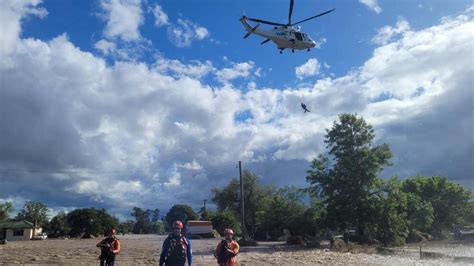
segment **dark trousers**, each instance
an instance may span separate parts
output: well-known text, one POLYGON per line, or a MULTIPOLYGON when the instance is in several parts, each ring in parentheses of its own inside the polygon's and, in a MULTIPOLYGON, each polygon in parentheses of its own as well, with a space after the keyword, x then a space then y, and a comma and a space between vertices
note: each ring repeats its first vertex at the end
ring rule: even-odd
POLYGON ((114 266, 115 264, 115 256, 109 256, 109 257, 105 259, 101 259, 100 262, 100 266, 114 266))

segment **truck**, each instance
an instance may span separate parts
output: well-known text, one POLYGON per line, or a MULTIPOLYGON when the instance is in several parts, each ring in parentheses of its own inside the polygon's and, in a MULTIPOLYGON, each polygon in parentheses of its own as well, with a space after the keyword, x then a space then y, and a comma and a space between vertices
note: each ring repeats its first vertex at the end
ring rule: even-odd
POLYGON ((211 221, 203 221, 191 220, 186 223, 186 235, 191 238, 212 238, 216 237, 215 234, 215 230, 213 230, 213 226, 211 221))

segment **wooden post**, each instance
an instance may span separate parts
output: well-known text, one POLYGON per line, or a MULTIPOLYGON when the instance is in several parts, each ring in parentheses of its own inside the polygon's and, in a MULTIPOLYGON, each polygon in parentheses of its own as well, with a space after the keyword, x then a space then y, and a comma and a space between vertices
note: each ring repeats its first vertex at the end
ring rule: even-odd
POLYGON ((240 185, 240 189, 241 207, 241 220, 242 236, 245 241, 246 230, 245 229, 245 222, 244 203, 244 189, 242 175, 241 165, 241 161, 239 161, 239 167, 240 185))

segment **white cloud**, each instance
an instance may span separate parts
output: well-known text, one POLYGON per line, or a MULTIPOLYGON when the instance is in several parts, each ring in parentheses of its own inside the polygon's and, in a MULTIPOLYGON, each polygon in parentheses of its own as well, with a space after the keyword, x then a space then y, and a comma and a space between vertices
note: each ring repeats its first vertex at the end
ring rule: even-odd
MULTIPOLYGON (((53 208, 73 206, 82 207, 97 206, 129 212, 129 204, 167 208, 176 201, 198 205, 189 200, 208 198, 210 189, 224 185, 236 174, 235 164, 238 159, 253 166, 266 181, 277 184, 303 184, 308 161, 324 150, 324 129, 330 127, 337 114, 344 112, 358 112, 376 128, 378 141, 389 143, 393 149, 395 163, 390 173, 404 176, 414 174, 445 174, 465 185, 474 187, 471 177, 473 141, 472 136, 472 78, 474 71, 471 59, 474 23, 471 17, 465 15, 445 19, 437 25, 417 31, 407 29, 401 37, 376 48, 370 59, 350 73, 339 77, 319 79, 313 84, 291 88, 261 88, 253 81, 256 66, 254 62, 229 63, 232 67, 217 69, 209 62, 193 61, 187 62, 161 58, 164 67, 138 62, 119 62, 109 65, 101 58, 79 49, 64 34, 49 41, 18 38, 19 31, 9 33, 14 49, 1 46, 0 79, 2 86, 0 109, 2 116, 0 151, 0 167, 7 168, 45 170, 66 169, 77 170, 77 174, 56 174, 19 172, 0 179, 0 193, 3 198, 19 197, 42 200, 53 208), (230 80, 247 77, 250 90, 242 91, 234 87, 230 80), (217 86, 206 84, 201 77, 212 72, 223 83, 217 86), (311 114, 303 114, 300 105, 303 100, 311 110, 311 114), (236 122, 235 115, 245 112, 250 118, 236 122), (103 188, 112 188, 113 194, 101 193, 103 188), (89 174, 80 172, 96 170, 102 173, 89 174)), ((26 12, 14 13, 18 21, 26 12)))
POLYGON ((137 41, 142 38, 139 29, 143 22, 143 12, 141 6, 141 0, 101 0, 100 4, 106 13, 104 15, 107 22, 104 32, 104 34, 107 38, 112 39, 118 38, 124 41, 137 41))
POLYGON ((155 18, 155 23, 153 24, 157 27, 159 27, 170 24, 169 23, 169 19, 167 14, 162 10, 161 6, 160 6, 157 4, 153 9, 153 14, 155 18))
POLYGON ((189 47, 194 40, 202 40, 209 36, 209 33, 207 29, 196 24, 188 20, 178 19, 177 24, 173 24, 168 27, 168 38, 175 46, 180 47, 189 47))
POLYGON ((376 44, 382 45, 386 44, 390 41, 395 37, 404 33, 410 30, 410 26, 408 22, 402 18, 398 18, 398 20, 395 27, 387 26, 381 27, 383 28, 378 29, 377 34, 377 35, 373 37, 372 42, 376 44))
POLYGON ((359 0, 359 2, 365 5, 365 6, 373 11, 378 14, 382 12, 382 8, 379 5, 377 0, 359 0))
POLYGON ((194 159, 192 162, 188 162, 183 164, 177 164, 177 167, 189 170, 200 170, 204 168, 196 161, 194 159))
POLYGON ((255 72, 251 72, 254 68, 255 67, 255 63, 251 61, 247 61, 249 62, 236 63, 232 63, 233 66, 230 68, 225 68, 216 71, 216 76, 219 81, 223 82, 227 82, 233 80, 237 78, 246 78, 250 76, 254 73, 259 73, 259 72, 258 68, 255 72))
POLYGON ((195 30, 196 39, 198 40, 202 40, 210 35, 209 34, 209 33, 207 29, 203 27, 197 27, 195 30))
POLYGON ((97 42, 96 42, 94 46, 94 48, 98 50, 104 54, 104 55, 108 55, 114 53, 116 50, 116 44, 112 42, 105 40, 101 40, 97 42))
POLYGON ((153 68, 161 73, 171 75, 177 77, 182 77, 186 76, 199 79, 205 76, 211 72, 215 69, 210 61, 201 62, 197 60, 194 60, 186 64, 178 60, 172 60, 160 57, 157 60, 153 68))
POLYGON ((29 16, 36 16, 40 18, 44 18, 48 14, 47 10, 38 6, 43 2, 39 0, 24 0, 20 1, 16 0, 5 0, 1 2, 0 11, 0 30, 1 42, 0 51, 8 53, 12 52, 16 48, 16 44, 21 33, 21 26, 20 24, 21 20, 29 16))
POLYGON ((315 58, 311 58, 305 63, 295 68, 295 71, 297 78, 301 80, 307 77, 318 75, 320 72, 321 65, 319 61, 315 58))

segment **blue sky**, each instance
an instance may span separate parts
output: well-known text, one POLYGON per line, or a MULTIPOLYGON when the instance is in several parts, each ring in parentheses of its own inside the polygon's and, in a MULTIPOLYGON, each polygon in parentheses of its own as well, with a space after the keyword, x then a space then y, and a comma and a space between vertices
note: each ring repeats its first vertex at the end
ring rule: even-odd
MULTIPOLYGON (((249 16, 268 20, 285 22, 287 20, 289 1, 285 0, 270 1, 214 1, 181 0, 171 1, 148 1, 142 2, 143 23, 138 29, 145 40, 151 41, 150 50, 141 54, 140 61, 152 63, 154 53, 159 52, 170 58, 183 61, 196 60, 211 60, 214 64, 225 66, 224 57, 233 62, 254 61, 265 72, 265 77, 258 80, 260 86, 284 87, 296 85, 293 69, 307 61, 308 57, 317 57, 320 62, 325 62, 331 67, 323 71, 322 75, 343 75, 361 64, 370 57, 375 46, 371 40, 381 26, 395 24, 400 17, 410 22, 411 29, 421 29, 434 24, 444 16, 458 14, 471 4, 470 0, 442 1, 379 1, 378 5, 382 10, 379 14, 357 0, 347 1, 296 1, 294 9, 293 20, 300 20, 336 7, 336 12, 302 24, 302 29, 316 40, 327 39, 321 48, 308 53, 303 53, 279 55, 274 44, 259 45, 261 38, 253 36, 246 40, 241 39, 245 33, 238 19, 244 13, 249 16), (185 19, 204 27, 209 30, 209 37, 193 43, 190 47, 178 47, 168 40, 166 26, 157 28, 153 25, 155 19, 151 10, 155 5, 159 5, 168 16, 170 23, 175 23, 179 19, 185 19)), ((23 36, 47 40, 64 33, 68 34, 70 40, 82 50, 98 54, 93 45, 103 38, 103 31, 106 24, 101 6, 99 1, 72 1, 50 0, 41 5, 48 11, 48 17, 44 19, 32 18, 24 24, 23 36)))
POLYGON ((324 151, 324 130, 343 112, 359 113, 375 127, 378 143, 389 143, 394 155, 393 166, 386 169, 382 176, 444 175, 468 188, 473 188, 473 78, 473 1, 421 1, 343 0, 294 1, 293 22, 333 8, 335 12, 302 24, 302 29, 321 45, 317 50, 279 53, 274 43, 259 44, 263 39, 257 36, 242 39, 245 32, 238 19, 245 12, 246 16, 279 22, 287 22, 289 0, 270 1, 122 0, 63 1, 57 0, 7 0, 0 7, 1 34, 0 39, 0 80, 2 87, 1 111, 6 119, 1 125, 0 162, 0 201, 11 200, 18 210, 27 199, 43 201, 55 211, 82 207, 104 207, 125 219, 133 206, 166 209, 176 203, 187 203, 198 209, 203 199, 210 198, 210 188, 224 186, 236 174, 235 163, 240 159, 267 184, 306 186, 304 172, 312 158, 324 151), (313 112, 303 115, 299 105, 303 100, 313 112), (104 194, 103 187, 110 187, 111 192, 104 194))

